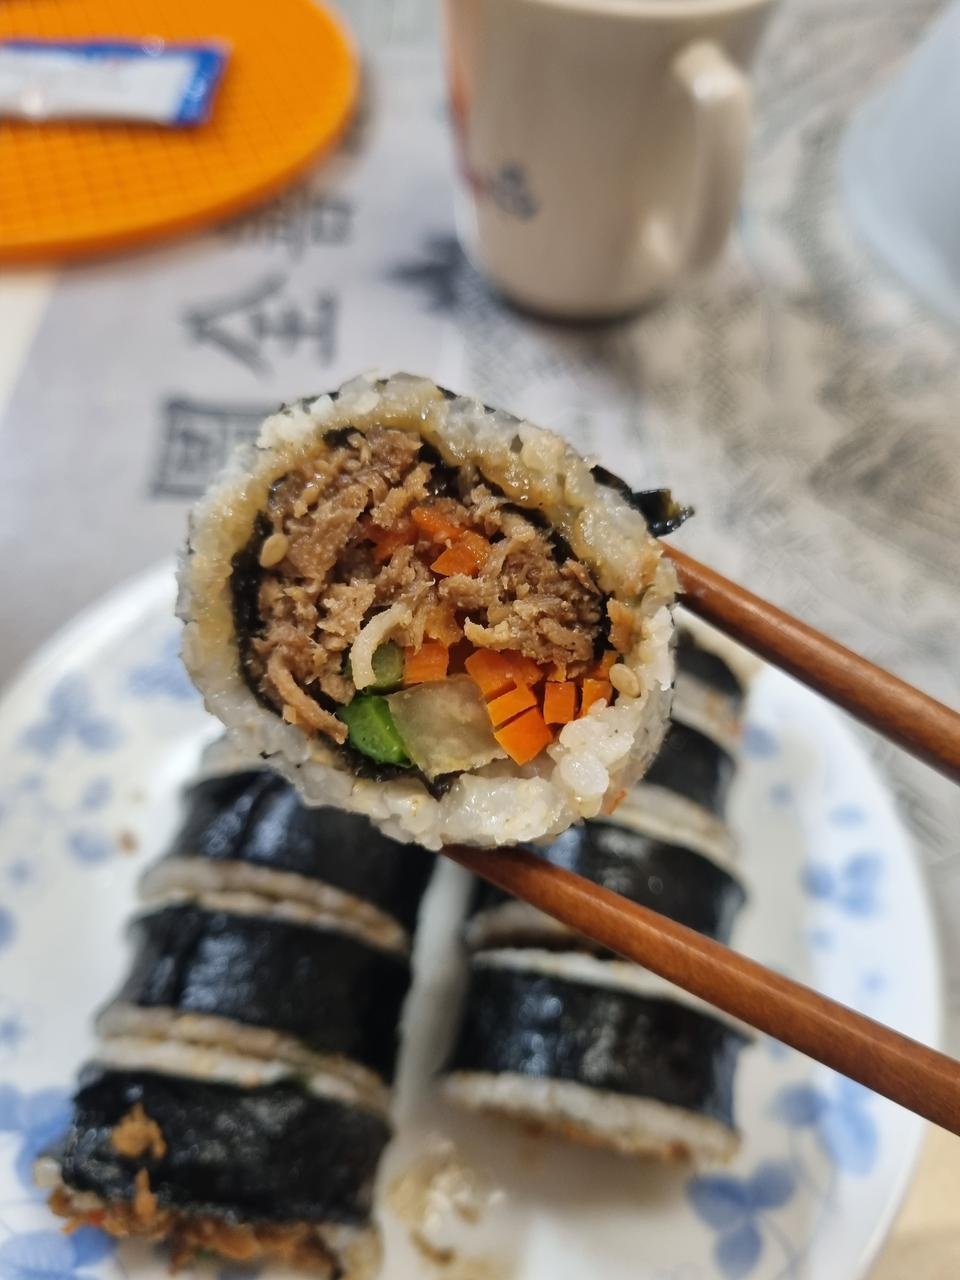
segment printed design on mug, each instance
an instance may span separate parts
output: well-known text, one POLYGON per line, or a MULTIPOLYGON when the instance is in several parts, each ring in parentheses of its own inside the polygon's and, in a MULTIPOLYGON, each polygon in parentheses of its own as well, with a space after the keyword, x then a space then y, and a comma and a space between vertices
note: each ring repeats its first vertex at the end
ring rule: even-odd
POLYGON ((504 213, 522 220, 532 219, 538 212, 541 205, 530 189, 525 168, 517 162, 503 163, 494 173, 487 175, 479 172, 465 163, 464 176, 476 198, 490 199, 504 213))
POLYGON ((494 173, 485 174, 476 169, 469 160, 467 146, 467 118, 468 112, 466 96, 462 83, 454 68, 451 74, 449 109, 455 144, 463 180, 477 199, 487 198, 508 215, 524 220, 535 217, 541 205, 530 189, 527 173, 523 165, 516 161, 503 162, 494 173))

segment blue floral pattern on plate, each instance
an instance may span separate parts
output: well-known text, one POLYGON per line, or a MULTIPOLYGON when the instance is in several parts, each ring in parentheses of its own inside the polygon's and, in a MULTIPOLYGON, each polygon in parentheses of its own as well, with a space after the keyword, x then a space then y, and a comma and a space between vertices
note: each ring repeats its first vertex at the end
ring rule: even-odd
POLYGON ((103 1232, 93 1228, 82 1228, 68 1235, 56 1230, 38 1230, 10 1236, 0 1244, 0 1279, 5 1280, 90 1280, 86 1270, 111 1255, 116 1243, 103 1232))
POLYGON ((199 696, 188 676, 180 656, 180 635, 178 630, 167 637, 153 657, 132 667, 127 677, 126 688, 130 696, 140 699, 165 698, 187 703, 199 701, 199 696))
POLYGON ((822 1152, 837 1170, 860 1177, 869 1174, 876 1160, 878 1137, 877 1127, 870 1113, 870 1104, 874 1099, 873 1093, 854 1082, 838 1076, 832 1089, 828 1091, 807 1082, 783 1086, 774 1097, 770 1114, 793 1131, 812 1131, 822 1152))
POLYGON ((875 915, 880 908, 879 891, 883 876, 883 860, 881 855, 872 851, 855 853, 838 870, 817 861, 808 864, 802 872, 801 882, 806 892, 812 897, 829 903, 851 916, 866 917, 875 915))
POLYGON ((14 1085, 0 1085, 0 1137, 13 1138, 16 1148, 13 1167, 22 1186, 29 1192, 36 1194, 31 1173, 33 1161, 52 1143, 64 1133, 68 1125, 70 1112, 69 1095, 65 1089, 52 1088, 23 1093, 14 1085))
POLYGON ((122 734, 118 724, 100 713, 94 707, 88 682, 80 676, 72 675, 59 680, 50 691, 44 716, 26 727, 19 740, 24 751, 48 758, 55 756, 65 744, 74 741, 90 752, 102 753, 111 751, 121 744, 122 734))
POLYGON ((787 1254, 787 1262, 792 1261, 793 1251, 772 1225, 772 1213, 783 1207, 793 1196, 796 1184, 795 1174, 789 1164, 771 1161, 760 1165, 749 1175, 744 1176, 722 1173, 697 1177, 688 1185, 688 1196, 695 1212, 716 1234, 713 1257, 720 1274, 728 1280, 738 1280, 752 1274, 765 1251, 767 1234, 772 1232, 787 1254))

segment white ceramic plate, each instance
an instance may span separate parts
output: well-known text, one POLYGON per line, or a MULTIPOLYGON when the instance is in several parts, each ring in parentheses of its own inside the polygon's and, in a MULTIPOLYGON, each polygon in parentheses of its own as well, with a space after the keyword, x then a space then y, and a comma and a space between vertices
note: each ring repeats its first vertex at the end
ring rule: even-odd
MULTIPOLYGON (((436 1101, 430 1080, 450 1031, 459 980, 456 907, 466 887, 456 868, 443 865, 428 898, 417 950, 418 979, 408 1015, 397 1110, 399 1132, 385 1163, 379 1205, 387 1240, 386 1280, 433 1276, 454 1280, 739 1280, 851 1280, 863 1274, 885 1234, 912 1170, 922 1127, 911 1115, 771 1042, 757 1042, 742 1059, 737 1094, 744 1147, 729 1170, 700 1174, 642 1164, 516 1133, 503 1123, 461 1117, 436 1101), (460 1221, 447 1194, 426 1197, 420 1231, 434 1244, 454 1244, 457 1256, 441 1268, 425 1261, 387 1188, 410 1169, 443 1171, 430 1185, 469 1182, 486 1205, 475 1225, 460 1221)), ((119 591, 69 626, 25 671, 0 704, 0 1279, 78 1280, 125 1275, 161 1280, 166 1264, 157 1252, 127 1243, 118 1248, 91 1229, 66 1238, 28 1183, 29 1160, 64 1127, 72 1075, 91 1047, 90 1015, 121 979, 126 963, 122 932, 142 867, 160 851, 177 817, 176 794, 204 742, 216 734, 180 668, 171 572, 164 568, 119 591)), ((745 951, 929 1043, 939 1038, 940 991, 932 925, 917 866, 889 800, 840 714, 778 673, 764 671, 752 691, 733 812, 752 896, 737 940, 745 951)))

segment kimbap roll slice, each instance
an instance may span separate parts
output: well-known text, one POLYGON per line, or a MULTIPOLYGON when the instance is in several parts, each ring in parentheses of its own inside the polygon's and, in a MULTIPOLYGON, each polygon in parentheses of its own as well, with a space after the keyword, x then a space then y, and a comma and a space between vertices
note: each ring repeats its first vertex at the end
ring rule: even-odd
POLYGON ((738 750, 749 687, 762 666, 757 659, 700 619, 684 615, 677 628, 676 659, 676 676, 672 717, 711 738, 733 756, 738 750))
MULTIPOLYGON (((729 868, 691 848, 645 835, 610 821, 596 820, 567 830, 548 846, 531 849, 553 865, 563 867, 635 902, 651 908, 710 937, 727 943, 746 896, 742 884, 729 868)), ((592 943, 546 915, 485 882, 478 882, 465 934, 468 944, 475 949, 517 946, 594 948, 592 943)))
POLYGON ((718 862, 728 864, 737 857, 735 840, 723 817, 714 814, 666 786, 656 786, 642 781, 628 794, 617 808, 614 816, 617 824, 646 835, 693 849, 718 862))
POLYGON ((194 511, 179 580, 185 662, 206 703, 248 758, 262 757, 292 780, 307 802, 367 814, 388 835, 436 849, 448 841, 490 845, 548 837, 612 804, 643 772, 663 737, 672 683, 674 573, 640 511, 554 434, 408 374, 382 380, 359 378, 335 393, 287 407, 264 423, 257 445, 242 452, 194 511))
POLYGON ((452 1101, 471 1109, 496 1113, 572 1140, 630 1154, 709 1162, 728 1159, 739 1145, 734 1118, 734 1074, 746 1036, 735 1025, 661 980, 633 966, 583 955, 530 950, 485 951, 474 957, 458 1036, 446 1066, 443 1091, 452 1101))
POLYGON ((351 921, 372 940, 385 947, 408 948, 421 901, 436 863, 432 855, 414 845, 402 845, 383 835, 363 816, 328 808, 307 808, 290 782, 262 768, 202 778, 186 791, 184 818, 163 859, 147 871, 141 883, 141 896, 149 901, 177 891, 196 894, 239 890, 278 900, 293 901, 351 921))
POLYGON ((175 1266, 190 1262, 198 1252, 213 1252, 244 1263, 278 1261, 334 1279, 364 1280, 377 1272, 380 1254, 379 1237, 370 1217, 374 1175, 391 1130, 381 1116, 311 1092, 291 1080, 249 1087, 137 1069, 120 1070, 93 1063, 82 1073, 68 1133, 61 1143, 36 1164, 37 1181, 52 1192, 50 1206, 74 1225, 95 1225, 119 1237, 136 1236, 170 1241, 175 1266))
POLYGON ((649 786, 662 788, 690 801, 718 817, 723 816, 736 768, 735 758, 730 751, 704 732, 674 717, 660 751, 644 779, 649 786))
MULTIPOLYGON (((676 650, 677 674, 689 680, 697 680, 727 701, 732 714, 739 716, 742 712, 747 690, 745 677, 721 653, 705 644, 702 630, 705 624, 700 624, 700 633, 695 635, 686 621, 677 628, 676 650)), ((729 646, 730 641, 725 639, 725 644, 729 646)))
POLYGON ((378 1084, 392 1082, 398 1048, 398 1023, 411 976, 407 957, 380 949, 338 927, 318 927, 268 913, 260 903, 249 913, 190 903, 167 906, 138 917, 131 927, 136 952, 124 985, 98 1019, 98 1030, 105 1036, 151 1035, 219 1045, 340 1075, 376 1093, 378 1084))
POLYGON ((678 629, 677 669, 670 725, 661 750, 645 776, 616 811, 617 821, 648 834, 689 845, 722 860, 733 853, 733 841, 724 823, 730 790, 735 774, 746 692, 758 663, 699 620, 685 618, 678 629))

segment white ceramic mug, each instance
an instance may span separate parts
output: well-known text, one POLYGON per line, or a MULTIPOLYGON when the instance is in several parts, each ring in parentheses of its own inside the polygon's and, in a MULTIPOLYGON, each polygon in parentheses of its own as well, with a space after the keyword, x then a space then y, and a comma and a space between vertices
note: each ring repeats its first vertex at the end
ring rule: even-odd
POLYGON ((750 90, 745 74, 770 8, 770 0, 444 0, 450 95, 464 184, 458 200, 458 226, 467 253, 503 293, 522 306, 561 318, 608 317, 635 309, 718 256, 738 205, 750 130, 750 90))

